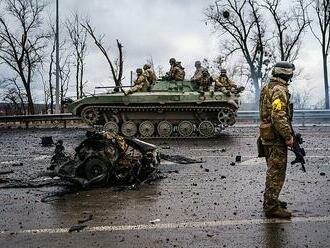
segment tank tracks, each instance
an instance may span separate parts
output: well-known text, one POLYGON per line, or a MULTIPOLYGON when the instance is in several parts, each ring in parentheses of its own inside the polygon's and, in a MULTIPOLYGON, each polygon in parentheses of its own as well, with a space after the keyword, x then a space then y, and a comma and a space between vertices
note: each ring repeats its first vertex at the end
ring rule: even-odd
POLYGON ((122 134, 127 137, 152 138, 209 138, 214 136, 218 132, 229 126, 235 125, 236 109, 227 104, 223 106, 156 106, 154 107, 146 106, 88 106, 83 108, 80 114, 84 121, 93 126, 101 126, 104 130, 122 134), (192 119, 177 118, 169 120, 159 119, 136 119, 134 118, 130 119, 126 118, 127 113, 154 113, 158 114, 167 113, 188 113, 197 117, 192 119))

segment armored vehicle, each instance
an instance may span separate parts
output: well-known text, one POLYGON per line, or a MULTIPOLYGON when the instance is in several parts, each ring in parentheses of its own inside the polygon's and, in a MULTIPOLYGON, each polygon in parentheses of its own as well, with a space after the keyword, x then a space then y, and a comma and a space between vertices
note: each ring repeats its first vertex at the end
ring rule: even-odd
POLYGON ((236 113, 239 107, 239 94, 225 94, 221 92, 199 92, 194 82, 186 81, 173 81, 159 80, 154 83, 148 92, 137 92, 127 96, 123 93, 113 93, 101 94, 87 97, 72 103, 68 106, 69 111, 75 115, 79 116, 86 122, 92 125, 102 125, 105 131, 111 131, 115 133, 120 133, 127 137, 140 137, 144 138, 155 137, 159 137, 163 138, 170 137, 212 137, 218 131, 235 124, 236 113))

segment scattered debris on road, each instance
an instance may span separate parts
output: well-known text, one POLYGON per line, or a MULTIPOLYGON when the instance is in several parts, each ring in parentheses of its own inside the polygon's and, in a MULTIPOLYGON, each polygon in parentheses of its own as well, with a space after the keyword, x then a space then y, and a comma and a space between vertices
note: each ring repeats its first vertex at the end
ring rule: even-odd
POLYGON ((12 167, 19 167, 23 166, 23 164, 21 161, 20 163, 16 163, 12 164, 12 167))
POLYGON ((180 164, 188 164, 201 163, 205 163, 206 161, 201 158, 199 160, 197 159, 193 159, 189 158, 179 155, 169 155, 161 153, 160 154, 160 158, 168 161, 180 164))
POLYGON ((12 170, 8 170, 6 171, 0 171, 0 175, 6 175, 14 173, 14 171, 12 170))
POLYGON ((41 142, 42 146, 47 147, 49 147, 55 144, 54 143, 52 136, 43 136, 45 137, 41 137, 41 142))
POLYGON ((0 177, 0 184, 8 183, 9 181, 9 179, 8 178, 0 177))
POLYGON ((87 225, 83 225, 78 224, 71 226, 68 232, 70 233, 73 232, 78 232, 82 230, 87 227, 87 225))
POLYGON ((160 219, 157 219, 149 221, 149 223, 154 224, 155 224, 161 221, 160 219))
POLYGON ((78 187, 87 188, 98 186, 105 186, 132 185, 139 184, 157 179, 159 172, 157 168, 160 162, 160 160, 156 146, 137 139, 130 139, 108 132, 87 132, 86 138, 75 150, 75 154, 72 159, 64 153, 64 149, 63 142, 58 142, 55 149, 55 154, 52 159, 52 164, 50 168, 54 170, 62 179, 73 183, 78 187))
POLYGON ((78 220, 78 224, 82 224, 86 222, 91 221, 93 219, 93 215, 91 213, 87 218, 80 220, 78 220))
POLYGON ((235 162, 241 162, 242 161, 242 157, 239 155, 237 155, 235 159, 235 162))

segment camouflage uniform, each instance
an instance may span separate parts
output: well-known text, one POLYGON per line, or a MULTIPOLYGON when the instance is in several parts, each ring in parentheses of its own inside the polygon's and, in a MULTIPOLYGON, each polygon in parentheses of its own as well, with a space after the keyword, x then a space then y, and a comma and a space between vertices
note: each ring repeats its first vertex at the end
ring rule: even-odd
POLYGON ((215 85, 214 87, 215 91, 220 91, 227 94, 233 91, 234 91, 235 88, 237 88, 236 84, 232 81, 226 76, 220 75, 218 79, 215 81, 215 85))
POLYGON ((283 204, 279 200, 279 196, 285 180, 287 163, 287 144, 284 142, 291 139, 293 133, 291 124, 292 118, 292 111, 290 106, 292 106, 289 101, 290 95, 288 89, 288 82, 279 77, 275 77, 273 76, 268 84, 264 86, 261 92, 259 103, 260 111, 260 118, 261 122, 260 127, 260 136, 264 147, 266 160, 267 164, 266 183, 264 195, 264 208, 266 213, 276 213, 273 217, 286 218, 292 215, 281 208, 283 204))
POLYGON ((201 65, 200 61, 196 61, 195 64, 196 70, 192 78, 191 79, 192 82, 195 82, 200 80, 202 76, 202 73, 205 68, 201 66, 201 65))
POLYGON ((166 73, 166 77, 168 80, 183 81, 185 77, 185 73, 184 69, 181 64, 181 62, 178 62, 173 58, 170 59, 170 64, 171 66, 170 71, 166 73))
POLYGON ((237 86, 234 81, 233 81, 228 78, 226 69, 221 69, 221 73, 219 77, 215 80, 214 90, 216 91, 220 91, 227 95, 231 95, 231 93, 236 94, 240 93, 241 92, 246 88, 242 87, 237 87, 237 86))
MULTIPOLYGON (((128 144, 126 142, 124 137, 117 134, 115 134, 111 132, 104 132, 102 134, 105 139, 112 140, 115 145, 116 143, 118 150, 119 148, 119 152, 121 155, 123 154, 127 151, 128 147, 128 144)), ((107 156, 111 158, 115 155, 114 154, 108 151, 106 152, 108 152, 107 156)))
POLYGON ((199 78, 197 82, 199 86, 199 90, 205 92, 209 91, 210 89, 210 87, 212 83, 212 79, 208 71, 206 70, 208 69, 203 69, 201 77, 199 78))
POLYGON ((147 91, 150 85, 146 77, 143 73, 142 69, 139 68, 136 70, 137 74, 137 78, 134 82, 134 86, 129 90, 127 91, 126 95, 132 94, 136 92, 142 92, 147 91))
POLYGON ((151 65, 147 64, 146 65, 145 64, 143 68, 144 70, 144 74, 151 86, 157 79, 155 72, 152 68, 151 65))

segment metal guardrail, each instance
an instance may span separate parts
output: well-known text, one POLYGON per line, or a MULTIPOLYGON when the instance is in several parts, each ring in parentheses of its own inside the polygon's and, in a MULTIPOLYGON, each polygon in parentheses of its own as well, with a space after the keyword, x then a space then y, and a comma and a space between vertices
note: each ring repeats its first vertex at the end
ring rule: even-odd
MULTIPOLYGON (((305 122, 310 120, 317 121, 330 121, 330 110, 294 110, 294 122, 297 121, 305 125, 305 122)), ((258 121, 259 119, 259 111, 238 111, 238 118, 237 116, 238 121, 241 120, 258 121)))
MULTIPOLYGON (((16 122, 25 123, 26 127, 28 127, 29 123, 36 122, 47 122, 51 121, 58 122, 63 122, 65 127, 66 127, 67 122, 72 121, 78 121, 82 118, 68 114, 54 114, 52 115, 48 114, 46 115, 28 115, 4 116, 0 116, 0 123, 14 123, 16 122)), ((330 110, 295 110, 294 115, 294 120, 299 121, 304 125, 307 120, 324 121, 330 121, 330 110)), ((237 120, 240 121, 253 121, 255 122, 259 120, 259 111, 238 111, 238 115, 237 120)))
POLYGON ((20 123, 24 123, 26 127, 28 127, 30 123, 37 122, 60 122, 64 124, 64 128, 65 126, 66 128, 67 122, 74 121, 79 121, 82 119, 81 118, 77 116, 73 116, 72 114, 48 114, 44 115, 24 115, 4 116, 0 116, 0 123, 14 123, 18 122, 20 123))
MULTIPOLYGON (((314 119, 312 118, 319 119, 330 119, 330 110, 295 110, 294 113, 294 119, 304 119, 302 118, 309 119, 314 119)), ((259 111, 238 111, 238 118, 241 119, 255 120, 259 120, 259 111)))

